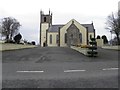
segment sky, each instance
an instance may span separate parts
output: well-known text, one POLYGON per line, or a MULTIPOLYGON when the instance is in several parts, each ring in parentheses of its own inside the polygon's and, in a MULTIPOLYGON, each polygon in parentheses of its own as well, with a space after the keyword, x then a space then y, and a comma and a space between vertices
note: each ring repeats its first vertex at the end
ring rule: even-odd
POLYGON ((39 36, 40 28, 39 30, 40 24, 40 10, 44 11, 45 14, 49 13, 49 8, 53 14, 53 24, 65 24, 71 20, 72 19, 74 19, 78 21, 79 23, 84 24, 89 24, 93 22, 95 30, 96 30, 96 36, 98 35, 103 36, 101 35, 106 35, 109 41, 111 39, 111 35, 109 31, 105 29, 107 20, 107 16, 118 11, 118 4, 119 0, 0 0, 0 19, 4 18, 5 17, 13 17, 17 19, 20 23, 22 25, 19 32, 22 34, 22 37, 30 42, 32 41, 36 41, 36 43, 39 43, 39 36))

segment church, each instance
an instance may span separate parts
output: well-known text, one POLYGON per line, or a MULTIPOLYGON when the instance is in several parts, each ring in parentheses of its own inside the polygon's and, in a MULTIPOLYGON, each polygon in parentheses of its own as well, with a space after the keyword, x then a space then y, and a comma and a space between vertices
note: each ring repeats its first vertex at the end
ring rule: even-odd
POLYGON ((76 45, 88 45, 90 40, 90 38, 95 38, 95 31, 93 23, 89 24, 81 24, 77 21, 74 19, 72 19, 65 24, 61 24, 53 25, 52 22, 52 12, 51 14, 50 10, 48 14, 44 14, 43 11, 40 11, 40 46, 43 47, 68 47, 76 45))

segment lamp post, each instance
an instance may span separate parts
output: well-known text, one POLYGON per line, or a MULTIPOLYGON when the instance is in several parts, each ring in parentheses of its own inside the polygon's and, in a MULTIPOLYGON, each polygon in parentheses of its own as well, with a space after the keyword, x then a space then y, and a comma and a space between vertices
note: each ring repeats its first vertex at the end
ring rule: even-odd
POLYGON ((120 17, 120 0, 118 3, 118 14, 120 17))

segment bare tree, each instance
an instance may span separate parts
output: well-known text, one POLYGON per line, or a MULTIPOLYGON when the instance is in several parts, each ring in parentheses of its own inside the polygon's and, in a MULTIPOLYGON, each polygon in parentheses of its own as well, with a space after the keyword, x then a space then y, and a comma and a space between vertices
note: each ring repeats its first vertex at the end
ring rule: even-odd
POLYGON ((106 25, 107 25, 106 29, 110 30, 110 32, 115 34, 117 38, 118 45, 120 45, 120 17, 117 13, 116 17, 112 12, 112 14, 108 16, 106 25))
POLYGON ((16 34, 17 34, 20 26, 21 26, 19 22, 14 18, 10 17, 6 17, 6 18, 1 19, 1 26, 0 33, 3 34, 1 35, 6 37, 6 41, 11 40, 12 40, 12 37, 16 34))

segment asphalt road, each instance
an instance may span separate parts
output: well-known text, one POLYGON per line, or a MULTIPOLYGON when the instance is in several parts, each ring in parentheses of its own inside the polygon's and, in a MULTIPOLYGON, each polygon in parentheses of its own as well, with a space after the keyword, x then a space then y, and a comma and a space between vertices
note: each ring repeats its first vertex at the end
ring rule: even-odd
POLYGON ((85 56, 82 54, 76 51, 69 48, 65 48, 57 47, 51 48, 45 47, 47 48, 36 47, 38 48, 20 50, 10 51, 6 51, 2 53, 2 87, 5 88, 118 88, 118 51, 112 50, 97 49, 99 54, 98 57, 93 57, 95 58, 85 56))

